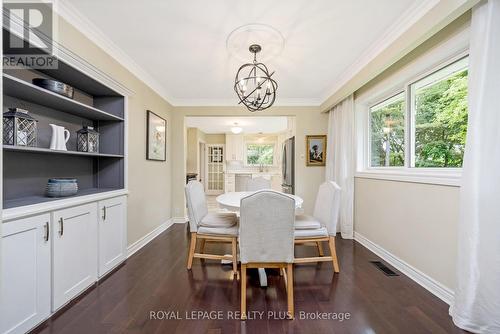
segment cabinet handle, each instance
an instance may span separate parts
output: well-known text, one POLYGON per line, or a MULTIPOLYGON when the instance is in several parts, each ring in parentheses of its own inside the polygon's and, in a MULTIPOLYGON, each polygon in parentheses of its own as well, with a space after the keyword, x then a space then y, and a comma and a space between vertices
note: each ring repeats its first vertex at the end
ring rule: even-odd
POLYGON ((106 219, 107 209, 105 205, 103 208, 103 221, 107 220, 106 219))
POLYGON ((44 239, 46 242, 49 241, 49 232, 50 234, 49 227, 49 222, 46 222, 45 225, 45 235, 44 239))
POLYGON ((60 227, 59 234, 61 236, 63 236, 64 232, 64 221, 62 217, 59 220, 60 227))

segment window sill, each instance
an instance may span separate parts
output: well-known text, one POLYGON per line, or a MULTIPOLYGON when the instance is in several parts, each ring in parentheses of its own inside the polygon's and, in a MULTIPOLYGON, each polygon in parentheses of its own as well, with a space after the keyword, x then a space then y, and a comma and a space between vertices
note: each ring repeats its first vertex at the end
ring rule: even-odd
POLYGON ((403 182, 450 186, 456 187, 460 187, 461 183, 461 172, 450 171, 446 172, 426 171, 402 170, 390 170, 368 169, 363 171, 359 171, 355 173, 355 178, 362 178, 384 180, 403 182))

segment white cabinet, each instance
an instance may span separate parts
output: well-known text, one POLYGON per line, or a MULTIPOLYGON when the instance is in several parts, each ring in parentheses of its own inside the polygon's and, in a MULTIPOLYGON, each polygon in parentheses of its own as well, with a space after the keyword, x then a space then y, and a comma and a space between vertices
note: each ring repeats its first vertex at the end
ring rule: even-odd
POLYGON ((244 140, 243 135, 240 135, 226 134, 226 160, 229 161, 243 161, 244 159, 244 140))
POLYGON ((101 277, 126 259, 126 197, 122 196, 105 200, 99 202, 99 225, 98 229, 99 241, 99 277, 101 277))
POLYGON ((1 256, 0 299, 0 333, 25 333, 50 315, 51 268, 50 225, 50 213, 17 220, 2 224, 1 256))
POLYGON ((226 173, 225 176, 225 185, 224 190, 226 193, 229 192, 234 192, 235 190, 235 174, 231 173, 226 173))
POLYGON ((53 292, 52 290, 53 302, 52 308, 54 312, 96 281, 98 264, 97 259, 98 240, 97 233, 97 203, 92 203, 52 212, 52 219, 53 243, 53 292))

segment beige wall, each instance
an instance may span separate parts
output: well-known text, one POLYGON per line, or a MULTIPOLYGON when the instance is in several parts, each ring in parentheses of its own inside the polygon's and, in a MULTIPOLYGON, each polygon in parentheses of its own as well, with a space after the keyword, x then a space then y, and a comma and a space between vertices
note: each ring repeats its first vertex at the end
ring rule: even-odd
POLYGON ((199 178, 200 170, 200 163, 199 158, 200 154, 199 149, 199 142, 207 142, 207 135, 203 132, 196 128, 187 128, 187 132, 186 136, 187 140, 187 144, 186 171, 190 173, 197 173, 199 178))
POLYGON ((172 157, 171 152, 172 134, 172 108, 168 103, 132 74, 65 21, 60 18, 59 25, 59 42, 65 47, 86 60, 135 93, 128 100, 128 120, 129 128, 127 133, 128 137, 128 187, 130 191, 128 201, 128 244, 131 244, 147 234, 166 221, 171 217, 171 177, 172 157), (146 112, 148 108, 167 120, 167 144, 167 162, 146 161, 146 112))
POLYGON ((439 282, 445 286, 453 290, 455 283, 455 276, 457 241, 458 206, 459 188, 454 187, 370 179, 356 178, 355 183, 355 231, 439 282))
MULTIPOLYGON (((311 213, 314 203, 315 197, 318 187, 324 180, 325 171, 324 167, 305 167, 305 136, 315 134, 327 134, 327 123, 328 115, 320 112, 318 107, 274 107, 258 115, 261 116, 296 116, 296 194, 304 198, 304 208, 307 213, 311 213)), ((187 140, 187 133, 184 121, 184 116, 255 116, 242 107, 176 107, 172 114, 171 133, 173 142, 179 143, 187 140)), ((173 215, 176 217, 183 217, 185 213, 184 187, 186 170, 186 160, 187 150, 182 148, 180 145, 175 145, 172 150, 173 168, 172 180, 173 184, 172 193, 172 201, 173 215)))
POLYGON ((209 144, 225 144, 225 134, 206 134, 205 137, 206 143, 209 144))
MULTIPOLYGON (((455 281, 459 191, 459 187, 356 178, 355 183, 355 231, 453 291, 455 281)), ((406 84, 415 74, 424 73, 441 62, 440 58, 447 54, 468 47, 468 30, 470 23, 470 13, 467 12, 372 81, 356 92, 355 99, 357 114, 367 107, 372 96, 379 96, 391 91, 395 87, 406 84)))

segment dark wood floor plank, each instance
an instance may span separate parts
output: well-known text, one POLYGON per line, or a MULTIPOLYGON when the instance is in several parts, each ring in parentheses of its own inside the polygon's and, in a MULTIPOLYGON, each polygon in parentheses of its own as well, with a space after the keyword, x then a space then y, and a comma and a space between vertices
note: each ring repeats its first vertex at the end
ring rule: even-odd
MULTIPOLYGON (((32 332, 45 334, 66 333, 205 333, 213 334, 236 333, 280 334, 284 333, 467 333, 454 326, 448 314, 448 306, 404 275, 388 277, 369 262, 381 259, 353 240, 338 240, 337 245, 341 273, 333 275, 332 263, 303 264, 294 267, 296 320, 282 320, 287 309, 284 279, 277 270, 268 270, 268 288, 260 288, 257 270, 249 270, 247 303, 248 311, 260 311, 262 317, 245 321, 229 318, 229 313, 236 317, 240 304, 240 292, 239 281, 232 276, 231 267, 209 260, 195 260, 191 271, 186 271, 186 260, 189 237, 185 225, 174 225, 134 255, 122 266, 65 310, 32 332), (350 313, 350 319, 322 320, 313 318, 319 313, 329 314, 333 312, 344 315, 350 313), (189 319, 198 311, 208 311, 221 312, 222 318, 189 319), (151 312, 157 315, 159 311, 177 313, 180 319, 151 319, 151 312), (310 319, 301 319, 306 313, 310 319)), ((296 251, 299 256, 317 256, 317 247, 302 246, 296 251)), ((228 245, 208 244, 209 250, 224 253, 229 251, 228 245)))

